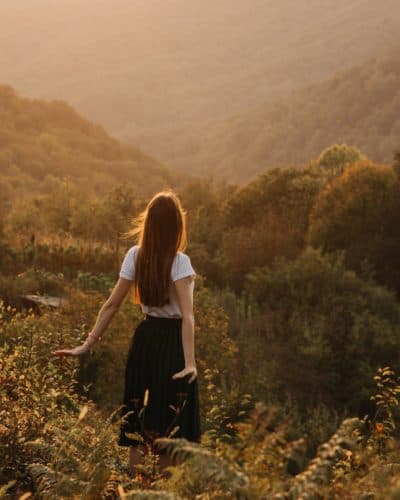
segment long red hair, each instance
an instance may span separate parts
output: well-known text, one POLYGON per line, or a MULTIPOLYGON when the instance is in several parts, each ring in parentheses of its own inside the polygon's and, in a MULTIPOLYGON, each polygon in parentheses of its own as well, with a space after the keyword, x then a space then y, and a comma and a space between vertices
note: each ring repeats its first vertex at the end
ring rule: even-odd
POLYGON ((133 219, 133 227, 124 235, 128 237, 135 236, 139 247, 136 259, 134 282, 134 293, 133 298, 134 302, 156 307, 163 306, 169 302, 169 291, 171 267, 175 256, 178 251, 184 251, 187 244, 186 221, 186 214, 176 193, 170 189, 156 193, 148 204, 143 212, 133 219))

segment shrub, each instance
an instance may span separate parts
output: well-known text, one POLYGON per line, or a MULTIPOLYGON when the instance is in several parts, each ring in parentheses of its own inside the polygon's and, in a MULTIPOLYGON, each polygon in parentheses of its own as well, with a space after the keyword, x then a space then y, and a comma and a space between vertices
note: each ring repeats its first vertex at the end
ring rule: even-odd
POLYGON ((352 272, 345 269, 342 258, 324 255, 315 250, 309 249, 294 262, 281 260, 269 268, 261 268, 247 276, 247 290, 257 299, 263 312, 246 325, 253 336, 259 338, 258 346, 263 351, 257 356, 266 360, 263 369, 267 370, 276 391, 287 393, 303 407, 323 402, 338 409, 345 407, 352 411, 362 412, 368 409, 368 398, 371 391, 372 377, 379 366, 397 362, 400 345, 400 308, 393 293, 370 282, 363 281, 352 272))

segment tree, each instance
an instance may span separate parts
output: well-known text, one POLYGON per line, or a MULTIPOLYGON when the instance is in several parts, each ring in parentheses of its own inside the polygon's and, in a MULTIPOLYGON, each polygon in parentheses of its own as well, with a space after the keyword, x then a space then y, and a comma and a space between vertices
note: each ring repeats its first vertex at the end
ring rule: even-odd
POLYGON ((225 229, 223 215, 223 210, 226 200, 235 188, 222 181, 215 182, 210 176, 202 178, 194 178, 188 181, 179 192, 184 207, 187 212, 189 251, 198 272, 220 287, 227 280, 224 273, 223 258, 221 252, 221 240, 225 229))
POLYGON ((260 176, 256 180, 234 193, 227 202, 224 221, 225 232, 222 239, 222 251, 226 266, 226 273, 230 283, 235 289, 240 290, 245 274, 255 267, 271 264, 276 257, 283 256, 294 258, 303 250, 308 226, 309 213, 314 201, 324 182, 323 176, 314 169, 302 169, 287 168, 271 170, 260 176))
POLYGON ((320 155, 316 163, 317 166, 327 172, 330 177, 340 175, 346 167, 352 165, 361 160, 366 160, 366 157, 356 148, 343 144, 339 145, 335 144, 325 149, 320 155))
POLYGON ((400 188, 399 179, 392 166, 377 165, 367 161, 363 161, 346 169, 342 175, 332 180, 319 195, 311 212, 308 240, 314 247, 320 247, 327 252, 344 251, 346 265, 358 271, 362 271, 366 263, 371 267, 377 281, 395 288, 400 291, 400 188))
POLYGON ((119 185, 111 190, 103 199, 91 199, 87 200, 76 197, 74 200, 70 221, 71 232, 75 236, 82 237, 88 240, 92 240, 106 242, 114 246, 117 252, 119 248, 121 234, 126 230, 130 221, 138 209, 135 195, 131 186, 119 185))

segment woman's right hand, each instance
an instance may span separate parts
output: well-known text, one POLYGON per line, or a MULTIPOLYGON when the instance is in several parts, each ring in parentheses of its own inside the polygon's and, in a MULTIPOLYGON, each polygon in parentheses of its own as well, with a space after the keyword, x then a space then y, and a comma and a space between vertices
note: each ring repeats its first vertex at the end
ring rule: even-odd
POLYGON ((52 355, 60 357, 67 356, 78 356, 86 353, 90 350, 90 346, 89 344, 85 342, 85 343, 81 345, 71 349, 65 349, 57 350, 52 352, 52 355))
POLYGON ((78 356, 87 353, 90 349, 97 341, 101 340, 101 337, 93 334, 93 331, 90 331, 87 336, 85 342, 81 345, 77 347, 70 349, 63 349, 51 352, 54 356, 78 356))
POLYGON ((175 380, 179 378, 182 378, 188 375, 192 375, 191 376, 187 382, 192 383, 197 377, 197 369, 195 365, 191 365, 186 367, 182 370, 174 374, 171 378, 175 380))

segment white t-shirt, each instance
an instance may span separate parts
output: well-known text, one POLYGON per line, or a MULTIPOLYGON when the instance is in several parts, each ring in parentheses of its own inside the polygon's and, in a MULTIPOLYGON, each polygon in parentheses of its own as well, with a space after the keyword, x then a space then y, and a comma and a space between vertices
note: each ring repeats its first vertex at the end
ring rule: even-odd
MULTIPOLYGON (((170 303, 160 307, 151 307, 141 304, 141 306, 143 313, 159 317, 182 317, 177 298, 176 290, 173 282, 179 279, 189 276, 195 276, 196 274, 191 264, 189 256, 181 252, 177 252, 174 258, 171 269, 171 280, 169 290, 170 303)), ((138 249, 138 245, 133 245, 126 253, 120 269, 119 276, 125 279, 133 281, 134 277, 136 258, 138 249)), ((192 296, 194 289, 194 279, 192 279, 190 284, 192 296)))

